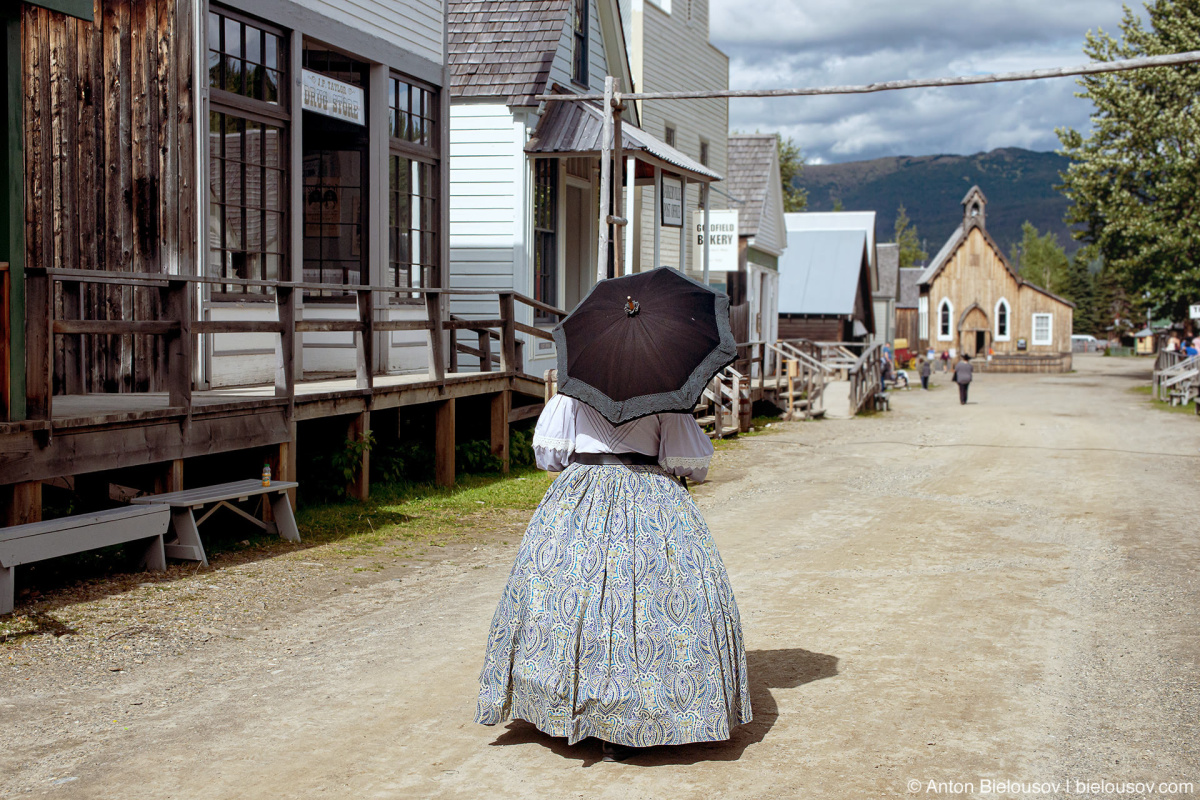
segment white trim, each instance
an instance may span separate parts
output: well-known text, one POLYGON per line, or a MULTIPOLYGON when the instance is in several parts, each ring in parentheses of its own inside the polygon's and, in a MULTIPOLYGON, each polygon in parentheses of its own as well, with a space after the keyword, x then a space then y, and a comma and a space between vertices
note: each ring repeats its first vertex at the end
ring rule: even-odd
POLYGON ((659 457, 659 465, 665 469, 677 469, 681 468, 690 469, 706 469, 709 467, 711 456, 701 457, 685 457, 669 456, 669 457, 659 457))
POLYGON ((1012 308, 1011 304, 1005 297, 1001 297, 995 304, 993 318, 995 320, 994 341, 999 342, 1006 342, 1011 340, 1012 320, 1012 308), (999 312, 1001 304, 1005 306, 1006 312, 1004 317, 1006 325, 1006 331, 1002 334, 1000 330, 1000 316, 999 312))
POLYGON ((563 439, 550 437, 535 433, 532 443, 532 447, 564 452, 569 455, 575 451, 575 442, 571 439, 563 439))
POLYGON ((1032 344, 1036 346, 1048 346, 1053 344, 1053 313, 1034 313, 1032 316, 1031 339, 1032 344), (1037 325, 1039 317, 1046 317, 1049 321, 1047 335, 1046 339, 1039 339, 1037 335, 1037 325))
POLYGON ((937 309, 938 316, 935 322, 938 341, 954 341, 954 306, 948 297, 943 297, 939 303, 937 309), (948 308, 949 331, 945 334, 942 333, 942 316, 943 308, 948 308))
POLYGON ((929 320, 929 307, 928 296, 920 295, 918 303, 918 312, 919 318, 918 322, 919 334, 919 338, 929 342, 929 336, 928 326, 929 320))

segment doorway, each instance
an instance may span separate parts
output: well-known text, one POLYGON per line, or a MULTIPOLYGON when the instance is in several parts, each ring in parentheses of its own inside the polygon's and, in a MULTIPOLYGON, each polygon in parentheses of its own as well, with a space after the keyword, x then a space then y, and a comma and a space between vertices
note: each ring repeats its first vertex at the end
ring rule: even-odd
MULTIPOLYGON (((369 284, 367 272, 367 249, 365 237, 367 173, 367 136, 364 128, 305 111, 303 128, 304 232, 303 277, 310 282, 349 284, 369 284)), ((339 297, 340 292, 308 292, 305 299, 339 297)))
POLYGON ((975 331, 975 356, 986 354, 987 344, 987 333, 984 331, 975 331))
POLYGON ((568 177, 565 189, 565 237, 563 310, 570 311, 580 302, 594 284, 595 280, 592 253, 591 217, 592 209, 590 184, 576 184, 568 177))

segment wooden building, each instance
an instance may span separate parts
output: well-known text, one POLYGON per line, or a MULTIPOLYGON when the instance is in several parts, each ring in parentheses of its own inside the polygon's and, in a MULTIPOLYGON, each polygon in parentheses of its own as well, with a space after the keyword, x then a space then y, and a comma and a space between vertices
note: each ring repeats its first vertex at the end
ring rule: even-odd
MULTIPOLYGON (((485 289, 510 288, 549 306, 572 309, 596 282, 602 117, 598 103, 538 101, 539 94, 603 92, 606 75, 613 75, 626 87, 633 84, 616 0, 452 0, 449 5, 450 137, 450 275, 452 286, 485 289)), ((612 264, 613 250, 603 271, 609 276, 638 270, 636 241, 644 238, 663 249, 688 235, 688 226, 663 227, 659 215, 641 215, 631 210, 642 191, 668 179, 685 187, 722 179, 719 174, 637 126, 637 107, 630 102, 622 115, 623 174, 626 188, 613 211, 631 219, 621 265, 612 264)), ((527 370, 534 375, 557 366, 553 342, 522 331, 527 370)), ((496 317, 495 300, 459 296, 450 303, 453 314, 466 318, 496 317)), ((517 322, 546 334, 559 317, 542 307, 519 308, 517 322)))
MULTIPOLYGON (((778 137, 773 134, 738 134, 729 136, 728 183, 726 189, 738 214, 738 271, 723 275, 731 301, 731 320, 735 325, 735 336, 739 342, 774 341, 778 338, 779 260, 788 245, 778 154, 778 137)), ((722 277, 713 273, 709 278, 714 282, 722 277)))
POLYGON ((920 355, 924 355, 924 351, 919 351, 921 340, 919 321, 920 287, 919 280, 924 271, 923 267, 898 269, 898 294, 895 310, 895 327, 894 346, 897 356, 903 359, 920 355))
POLYGON ((873 342, 892 344, 896 336, 896 310, 899 293, 899 245, 895 243, 879 243, 875 245, 876 257, 876 268, 878 279, 872 295, 876 329, 873 342))
POLYGON ((1074 304, 1018 276, 986 229, 986 198, 977 186, 971 188, 962 201, 964 219, 920 276, 919 325, 922 337, 921 348, 969 354, 991 371, 1049 372, 1070 371, 1072 362, 1071 339, 1074 304))
POLYGON ((823 342, 865 343, 876 329, 871 293, 871 263, 866 232, 860 229, 826 230, 795 229, 789 222, 799 214, 789 214, 788 247, 780 261, 779 337, 785 340, 800 338, 823 342))
MULTIPOLYGON (((477 396, 491 404, 493 450, 504 459, 513 397, 541 398, 542 384, 523 370, 515 308, 552 309, 510 289, 459 290, 448 280, 446 28, 442 3, 437 0, 77 0, 45 0, 4 5, 4 173, 8 215, 0 222, 1 308, 0 349, 8 355, 0 420, 0 508, 9 523, 38 517, 42 481, 148 465, 162 473, 161 486, 181 488, 186 458, 244 452, 251 477, 268 457, 280 478, 295 477, 298 426, 334 417, 356 438, 402 407, 426 404, 436 418, 437 479, 454 481, 455 399, 477 396), (472 321, 452 319, 448 299, 457 293, 485 298, 494 315, 472 321), (477 360, 474 371, 459 371, 457 356, 469 350, 477 360), (462 329, 471 331, 472 347, 448 338, 462 329)), ((354 493, 366 494, 366 455, 354 493)))

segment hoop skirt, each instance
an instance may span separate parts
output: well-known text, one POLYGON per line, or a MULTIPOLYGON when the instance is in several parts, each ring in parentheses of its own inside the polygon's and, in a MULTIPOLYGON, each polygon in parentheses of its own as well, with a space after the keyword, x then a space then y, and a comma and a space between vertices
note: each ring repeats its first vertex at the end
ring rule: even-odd
POLYGON ((590 736, 633 747, 729 739, 732 727, 752 719, 739 614, 725 569, 702 516, 688 492, 660 466, 599 466, 570 463, 549 489, 529 524, 490 630, 480 684, 476 721, 491 726, 511 717, 527 720, 549 735, 566 737, 571 744, 590 736))

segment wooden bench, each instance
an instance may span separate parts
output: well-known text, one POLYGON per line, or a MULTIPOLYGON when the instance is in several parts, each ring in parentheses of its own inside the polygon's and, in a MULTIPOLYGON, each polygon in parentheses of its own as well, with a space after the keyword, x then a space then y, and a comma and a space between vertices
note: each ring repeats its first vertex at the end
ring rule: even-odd
POLYGON ((9 527, 0 529, 0 614, 11 613, 14 607, 14 589, 15 567, 42 560, 133 541, 145 541, 146 547, 140 565, 147 570, 161 571, 166 569, 164 539, 171 520, 171 507, 161 504, 146 504, 9 527))
POLYGON ((169 493, 137 497, 131 502, 138 504, 167 505, 170 509, 170 527, 175 539, 164 546, 166 555, 175 558, 198 561, 207 566, 208 562, 197 528, 221 507, 227 508, 267 532, 276 532, 286 540, 300 542, 300 537, 286 490, 298 487, 298 482, 276 481, 265 487, 260 480, 251 479, 169 493), (270 503, 275 521, 273 526, 234 506, 230 501, 243 502, 261 495, 270 503), (212 507, 197 520, 192 513, 203 508, 207 505, 212 507))

